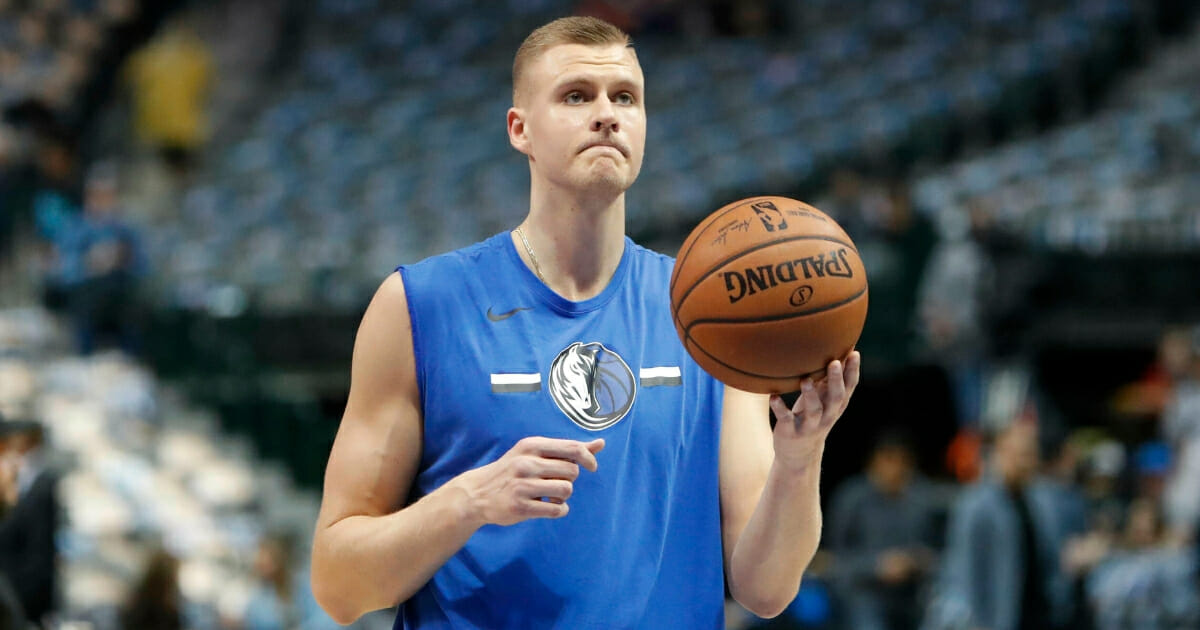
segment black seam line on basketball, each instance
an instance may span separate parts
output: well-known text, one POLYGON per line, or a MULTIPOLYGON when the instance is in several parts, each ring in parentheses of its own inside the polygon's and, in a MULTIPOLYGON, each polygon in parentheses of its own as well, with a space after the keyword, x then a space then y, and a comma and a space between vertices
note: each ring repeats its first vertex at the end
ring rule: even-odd
MULTIPOLYGON (((690 335, 690 325, 688 330, 684 330, 685 348, 687 341, 691 341, 692 345, 703 354, 722 366, 732 371, 745 375, 760 378, 779 380, 786 380, 798 378, 806 378, 824 371, 824 368, 808 372, 804 374, 791 376, 779 376, 750 372, 727 363, 718 358, 707 351, 690 335)), ((737 320, 741 323, 755 323, 762 320, 753 320, 748 322, 741 320, 737 320)), ((846 302, 854 300, 852 298, 846 302)))
POLYGON ((736 254, 727 258, 710 267, 697 277, 701 278, 696 281, 683 294, 676 304, 683 305, 687 298, 700 284, 714 272, 724 266, 738 259, 762 249, 782 243, 805 240, 818 240, 836 243, 854 249, 853 245, 833 237, 821 236, 803 235, 799 236, 790 236, 759 244, 751 248, 740 251, 736 254))
POLYGON ((756 373, 747 371, 729 364, 721 360, 704 350, 699 344, 692 340, 694 347, 715 362, 732 371, 740 374, 757 378, 776 380, 783 380, 802 379, 818 373, 824 371, 824 368, 808 372, 804 374, 787 376, 778 376, 756 373))
POLYGON ((812 309, 787 314, 749 319, 713 318, 693 320, 685 329, 685 333, 690 337, 690 330, 698 324, 747 324, 780 321, 797 317, 813 315, 840 307, 856 300, 866 293, 868 287, 864 286, 860 291, 851 296, 837 302, 812 309))
MULTIPOLYGON (((725 216, 730 212, 745 207, 763 199, 769 199, 773 197, 767 195, 765 196, 753 197, 742 200, 742 202, 729 208, 717 215, 708 218, 711 219, 702 226, 695 229, 701 232, 713 223, 719 220, 725 216)), ((692 249, 699 240, 697 239, 689 245, 687 250, 681 253, 677 257, 678 262, 686 259, 692 249)), ((669 285, 669 289, 674 289, 676 279, 673 273, 669 285)))

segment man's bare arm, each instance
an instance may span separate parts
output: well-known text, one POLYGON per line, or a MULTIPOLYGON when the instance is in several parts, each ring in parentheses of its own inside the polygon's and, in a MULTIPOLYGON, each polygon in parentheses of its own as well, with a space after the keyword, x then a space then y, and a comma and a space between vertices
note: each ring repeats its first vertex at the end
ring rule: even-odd
POLYGON ((827 379, 818 386, 808 383, 791 410, 776 396, 768 401, 778 420, 773 434, 765 419, 768 397, 727 388, 723 410, 720 464, 723 538, 729 587, 734 598, 753 613, 765 617, 777 616, 795 598, 803 573, 815 554, 820 538, 822 521, 819 498, 820 469, 826 435, 841 415, 859 379, 859 358, 855 351, 844 367, 841 361, 830 363, 827 379))
POLYGON ((463 473, 406 508, 403 503, 416 476, 422 448, 422 416, 407 299, 401 277, 395 273, 382 284, 364 316, 356 339, 348 404, 328 461, 322 504, 314 536, 311 578, 316 601, 339 623, 349 623, 369 611, 392 606, 411 597, 483 524, 511 524, 531 518, 556 518, 567 514, 567 503, 580 467, 596 470, 595 454, 603 447, 603 441, 582 442, 534 437, 523 439, 497 461, 463 473))

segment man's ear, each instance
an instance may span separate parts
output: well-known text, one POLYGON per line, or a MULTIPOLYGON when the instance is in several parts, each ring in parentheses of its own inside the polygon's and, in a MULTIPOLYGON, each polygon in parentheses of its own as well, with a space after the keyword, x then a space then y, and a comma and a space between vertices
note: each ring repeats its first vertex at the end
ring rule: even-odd
POLYGON ((524 154, 529 155, 529 140, 526 132, 524 112, 523 109, 514 106, 507 111, 507 129, 510 143, 515 149, 524 154))

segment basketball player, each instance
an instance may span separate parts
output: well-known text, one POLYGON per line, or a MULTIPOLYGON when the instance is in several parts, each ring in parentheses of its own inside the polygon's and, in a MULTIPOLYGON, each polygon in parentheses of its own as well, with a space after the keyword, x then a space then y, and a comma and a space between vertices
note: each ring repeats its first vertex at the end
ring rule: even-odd
POLYGON ((820 539, 819 474, 824 443, 859 379, 859 356, 831 363, 821 384, 806 382, 796 405, 723 387, 690 360, 673 329, 667 291, 673 260, 637 246, 625 236, 625 194, 642 165, 646 125, 642 69, 626 35, 604 21, 567 17, 533 31, 516 54, 508 132, 512 146, 527 156, 531 174, 530 210, 519 227, 472 246, 401 268, 383 283, 363 317, 355 346, 349 402, 330 456, 312 557, 312 582, 318 601, 339 622, 348 623, 366 612, 400 604, 396 628, 722 628, 725 580, 737 601, 764 618, 777 615, 791 602, 820 539), (779 419, 772 435, 768 405, 779 419))

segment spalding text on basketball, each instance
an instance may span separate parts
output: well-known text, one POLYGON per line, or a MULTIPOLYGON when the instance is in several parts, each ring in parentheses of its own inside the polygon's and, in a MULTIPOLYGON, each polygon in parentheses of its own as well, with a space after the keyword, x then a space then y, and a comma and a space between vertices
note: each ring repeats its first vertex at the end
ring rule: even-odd
POLYGON ((853 272, 847 260, 845 248, 839 248, 829 252, 774 264, 762 265, 752 268, 722 272, 731 303, 735 303, 745 297, 777 286, 815 277, 834 277, 849 278, 853 277, 853 272))

